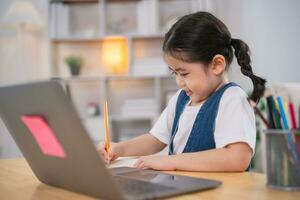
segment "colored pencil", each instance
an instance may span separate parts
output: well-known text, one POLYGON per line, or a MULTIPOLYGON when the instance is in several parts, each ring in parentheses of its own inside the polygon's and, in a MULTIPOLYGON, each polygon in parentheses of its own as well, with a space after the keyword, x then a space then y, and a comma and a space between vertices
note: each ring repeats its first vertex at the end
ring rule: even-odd
POLYGON ((286 116, 283 105, 282 100, 280 96, 277 96, 277 100, 280 113, 284 127, 284 129, 288 130, 289 128, 289 127, 286 116))
POLYGON ((272 102, 273 98, 271 95, 266 98, 267 102, 268 112, 268 116, 269 120, 270 128, 276 128, 274 119, 273 114, 274 110, 273 112, 272 102))
POLYGON ((297 129, 296 119, 295 115, 294 106, 292 101, 290 97, 289 100, 289 108, 291 121, 292 127, 292 129, 297 129))
POLYGON ((299 105, 298 114, 298 129, 300 129, 300 107, 299 105))
POLYGON ((263 115, 256 105, 256 103, 252 100, 249 98, 248 101, 250 101, 250 105, 253 107, 255 112, 260 118, 268 129, 271 128, 271 127, 268 121, 263 115))
POLYGON ((104 112, 105 128, 105 149, 108 153, 109 147, 110 149, 109 135, 108 120, 108 108, 107 101, 105 101, 104 108, 104 112))
POLYGON ((286 116, 287 123, 290 129, 291 127, 291 121, 290 116, 289 105, 288 105, 289 103, 287 99, 288 98, 285 98, 281 97, 283 106, 284 112, 286 116))
POLYGON ((275 124, 275 128, 278 129, 282 129, 282 127, 280 119, 280 114, 277 108, 276 103, 273 97, 274 96, 270 96, 270 100, 271 108, 273 115, 274 122, 275 124))

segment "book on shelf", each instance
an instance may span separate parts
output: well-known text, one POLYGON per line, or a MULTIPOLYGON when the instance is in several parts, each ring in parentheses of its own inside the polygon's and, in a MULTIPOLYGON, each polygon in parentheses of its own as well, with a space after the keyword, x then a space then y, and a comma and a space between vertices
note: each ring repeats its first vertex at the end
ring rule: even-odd
POLYGON ((150 34, 157 33, 158 31, 158 10, 157 12, 158 2, 156 1, 142 1, 138 3, 137 15, 138 33, 141 34, 150 34))
POLYGON ((69 8, 66 4, 60 3, 52 3, 51 6, 50 11, 51 15, 50 24, 50 34, 51 38, 55 39, 58 38, 68 38, 69 36, 69 8))

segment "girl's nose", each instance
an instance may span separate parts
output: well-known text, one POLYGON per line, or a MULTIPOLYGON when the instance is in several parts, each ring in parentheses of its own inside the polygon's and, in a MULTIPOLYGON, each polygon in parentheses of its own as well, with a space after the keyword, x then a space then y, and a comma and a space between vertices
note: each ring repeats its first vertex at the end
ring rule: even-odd
POLYGON ((184 78, 178 75, 176 77, 176 82, 179 87, 182 88, 185 86, 185 80, 183 79, 184 78))

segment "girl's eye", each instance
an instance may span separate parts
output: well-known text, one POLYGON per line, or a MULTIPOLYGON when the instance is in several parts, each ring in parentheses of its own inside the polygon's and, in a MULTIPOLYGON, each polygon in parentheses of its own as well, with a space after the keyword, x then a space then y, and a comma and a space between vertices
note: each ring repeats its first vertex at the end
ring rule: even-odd
POLYGON ((180 74, 180 76, 185 77, 189 74, 187 73, 183 74, 180 74))
POLYGON ((171 74, 174 75, 178 76, 185 77, 189 74, 187 73, 181 74, 174 72, 176 71, 171 71, 171 74))

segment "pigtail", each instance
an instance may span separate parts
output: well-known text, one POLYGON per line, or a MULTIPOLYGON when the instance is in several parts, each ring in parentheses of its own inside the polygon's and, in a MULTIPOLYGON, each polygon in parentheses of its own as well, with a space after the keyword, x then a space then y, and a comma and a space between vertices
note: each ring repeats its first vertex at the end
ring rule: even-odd
POLYGON ((253 86, 253 91, 250 97, 254 102, 258 102, 260 98, 261 97, 262 97, 264 93, 266 80, 253 74, 252 68, 250 64, 251 63, 250 54, 249 56, 250 51, 248 46, 246 43, 239 39, 231 39, 231 45, 233 46, 235 55, 237 59, 238 64, 241 66, 241 70, 242 74, 248 77, 252 80, 253 86))

